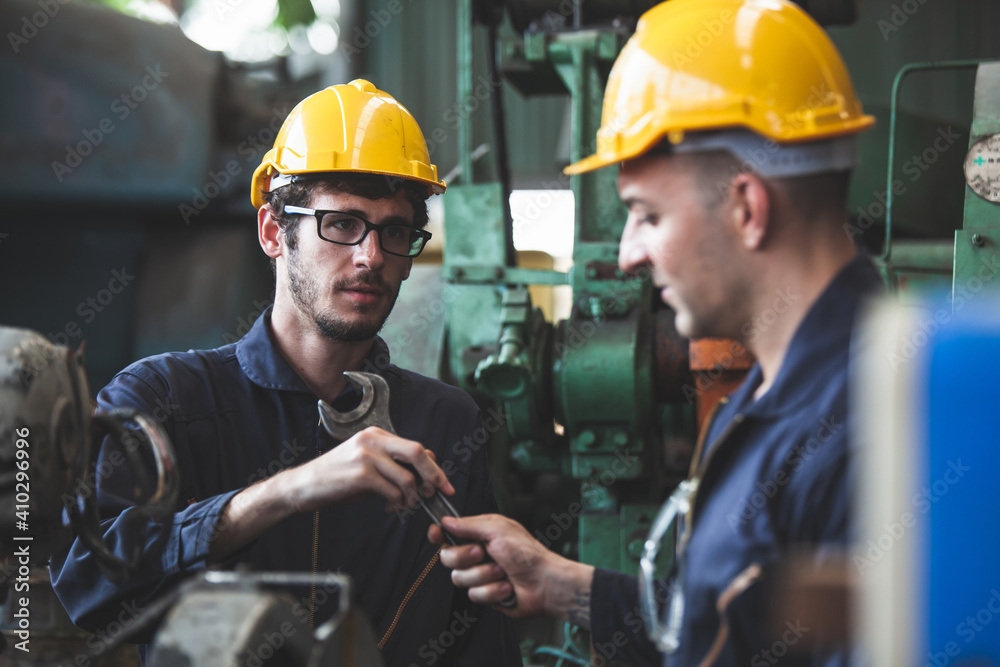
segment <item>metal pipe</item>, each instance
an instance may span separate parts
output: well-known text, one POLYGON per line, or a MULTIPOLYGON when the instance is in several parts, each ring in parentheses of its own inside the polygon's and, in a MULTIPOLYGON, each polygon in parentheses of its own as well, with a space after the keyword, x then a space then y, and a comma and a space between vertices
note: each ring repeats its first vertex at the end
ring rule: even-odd
POLYGON ((876 258, 885 261, 889 260, 891 252, 892 206, 894 201, 893 182, 895 144, 895 133, 899 92, 903 80, 914 71, 953 69, 961 69, 975 67, 984 62, 994 62, 997 58, 986 58, 982 59, 967 59, 910 63, 902 67, 898 72, 893 83, 891 95, 890 120, 890 132, 888 154, 886 201, 886 226, 883 252, 876 258))
POLYGON ((891 264, 893 269, 917 269, 929 271, 944 271, 951 272, 954 260, 954 240, 945 241, 900 241, 895 244, 893 259, 891 264))
MULTIPOLYGON (((457 33, 458 37, 457 50, 458 61, 457 92, 459 104, 464 106, 472 99, 473 87, 473 66, 474 62, 473 43, 472 0, 459 0, 457 11, 457 33)), ((467 117, 462 112, 458 132, 458 143, 460 174, 461 184, 473 184, 473 161, 472 157, 473 125, 471 116, 467 117)))

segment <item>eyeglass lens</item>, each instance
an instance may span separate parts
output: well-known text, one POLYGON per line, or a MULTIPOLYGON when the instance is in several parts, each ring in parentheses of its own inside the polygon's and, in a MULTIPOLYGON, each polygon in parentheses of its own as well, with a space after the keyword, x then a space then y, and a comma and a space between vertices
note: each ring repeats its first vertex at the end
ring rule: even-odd
MULTIPOLYGON (((399 255, 408 256, 418 255, 423 246, 424 240, 417 230, 405 225, 388 224, 380 226, 369 225, 379 236, 382 249, 387 252, 399 255)), ((320 234, 324 239, 343 244, 356 244, 361 240, 369 226, 358 217, 346 213, 331 212, 324 215, 320 227, 320 234)))

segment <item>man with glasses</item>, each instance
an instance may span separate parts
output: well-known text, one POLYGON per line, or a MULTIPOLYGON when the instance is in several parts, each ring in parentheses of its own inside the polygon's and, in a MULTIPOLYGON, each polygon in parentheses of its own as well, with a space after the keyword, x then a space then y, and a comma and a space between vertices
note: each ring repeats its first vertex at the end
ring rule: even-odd
MULTIPOLYGON (((758 360, 743 384, 708 421, 693 457, 691 475, 667 501, 645 545, 642 589, 635 577, 574 562, 547 550, 522 527, 500 516, 444 518, 443 527, 457 537, 481 541, 495 562, 483 563, 484 548, 475 544, 444 548, 441 558, 474 600, 493 604, 515 591, 518 615, 549 614, 589 628, 601 664, 610 659, 635 665, 847 665, 849 653, 818 625, 804 626, 768 593, 787 557, 802 551, 820 559, 847 547, 850 511, 847 384, 852 325, 861 302, 882 289, 876 267, 853 244, 846 203, 850 171, 857 163, 856 135, 875 122, 863 113, 843 62, 827 35, 801 8, 783 0, 670 0, 645 13, 610 73, 596 153, 567 168, 572 175, 618 164, 618 190, 629 211, 621 241, 618 266, 626 272, 648 271, 663 301, 675 310, 676 330, 690 338, 717 337, 739 340, 758 360), (677 556, 668 585, 655 586, 649 578, 658 544, 671 524, 678 525, 677 556)), ((430 538, 440 542, 441 531, 434 525, 430 538)))
MULTIPOLYGON (((182 506, 169 524, 150 524, 143 544, 128 528, 136 510, 116 500, 115 491, 130 488, 125 472, 114 467, 100 488, 105 532, 124 554, 138 547, 145 556, 145 568, 125 583, 108 582, 81 543, 52 560, 53 587, 77 624, 99 630, 120 614, 123 601, 144 607, 186 575, 214 564, 260 570, 350 574, 358 606, 372 624, 385 664, 521 664, 509 621, 497 611, 471 603, 439 563, 438 549, 423 538, 430 522, 424 513, 411 511, 419 491, 426 496, 434 486, 464 514, 495 510, 485 449, 456 448, 484 426, 476 405, 464 392, 389 364, 387 346, 377 335, 393 306, 402 283, 428 239, 426 198, 444 191, 417 122, 402 105, 367 81, 358 80, 313 94, 293 109, 253 177, 251 198, 258 211, 258 238, 276 274, 275 301, 241 341, 213 350, 165 354, 140 361, 121 372, 98 396, 102 407, 170 408, 163 424, 176 448, 180 465, 182 506), (334 442, 318 421, 317 398, 345 412, 360 401, 344 371, 378 371, 390 388, 390 412, 398 437, 373 426, 342 443, 334 442)), ((337 593, 314 588, 296 592, 296 613, 308 633, 337 611, 337 593)))

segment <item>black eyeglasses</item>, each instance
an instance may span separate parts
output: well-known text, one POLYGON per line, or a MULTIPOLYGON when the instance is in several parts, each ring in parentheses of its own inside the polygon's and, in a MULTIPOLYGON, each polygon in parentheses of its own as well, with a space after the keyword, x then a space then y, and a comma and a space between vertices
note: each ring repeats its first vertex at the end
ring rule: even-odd
POLYGON ((407 225, 392 224, 376 225, 354 214, 330 210, 322 210, 286 205, 283 209, 285 213, 316 216, 317 222, 317 230, 320 238, 332 243, 350 246, 362 243, 370 231, 374 230, 378 236, 381 249, 388 254, 411 258, 419 255, 433 234, 407 225))

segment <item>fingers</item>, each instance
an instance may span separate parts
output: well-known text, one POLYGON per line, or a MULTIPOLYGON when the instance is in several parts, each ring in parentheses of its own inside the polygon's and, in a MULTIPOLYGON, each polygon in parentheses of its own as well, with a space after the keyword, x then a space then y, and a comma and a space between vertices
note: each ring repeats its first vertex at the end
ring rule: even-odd
POLYGON ((481 545, 477 544, 467 544, 456 546, 447 546, 441 550, 441 563, 445 566, 452 569, 463 569, 475 566, 484 560, 485 554, 481 545))
POLYGON ((500 515, 492 514, 480 515, 460 518, 448 517, 443 517, 443 525, 446 530, 457 537, 488 542, 494 537, 506 531, 513 525, 519 527, 515 522, 500 515))
POLYGON ((451 575, 452 581, 456 586, 467 588, 483 587, 489 584, 505 580, 507 574, 496 564, 491 562, 463 569, 457 569, 453 570, 451 575))
MULTIPOLYGON (((506 600, 514 591, 513 586, 506 580, 499 581, 471 588, 467 591, 471 601, 478 604, 489 605, 497 605, 502 601, 506 600)), ((510 616, 511 612, 501 609, 510 616)))
POLYGON ((446 541, 444 531, 442 531, 440 527, 435 524, 430 524, 427 535, 430 542, 437 545, 445 545, 446 541))
MULTIPOLYGON (((437 466, 434 454, 415 441, 400 438, 376 427, 372 427, 361 432, 372 439, 391 459, 409 464, 416 469, 421 479, 439 489, 447 495, 452 495, 456 492, 444 472, 437 466)), ((424 489, 424 497, 431 496, 433 489, 424 489)), ((408 485, 398 485, 402 488, 408 485)))

